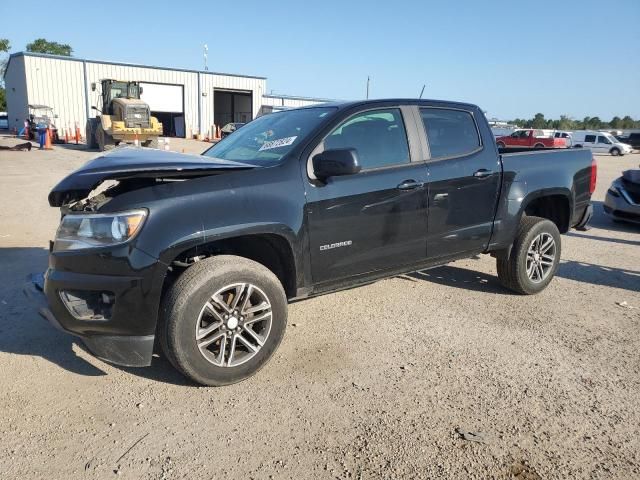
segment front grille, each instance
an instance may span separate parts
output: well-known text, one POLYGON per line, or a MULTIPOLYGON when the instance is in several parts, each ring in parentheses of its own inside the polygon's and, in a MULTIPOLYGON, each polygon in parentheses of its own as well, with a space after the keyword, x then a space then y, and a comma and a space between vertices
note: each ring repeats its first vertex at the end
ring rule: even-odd
POLYGON ((150 115, 148 107, 143 105, 131 105, 126 107, 125 126, 128 128, 149 128, 150 124, 150 115))

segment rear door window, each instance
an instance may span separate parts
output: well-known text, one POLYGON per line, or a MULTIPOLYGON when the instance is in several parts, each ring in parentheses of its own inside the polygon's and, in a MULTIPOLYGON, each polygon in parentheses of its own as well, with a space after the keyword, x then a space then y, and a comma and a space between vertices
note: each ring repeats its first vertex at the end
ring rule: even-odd
POLYGON ((595 143, 596 139, 596 136, 594 135, 586 135, 585 138, 585 143, 595 143))
POLYGON ((337 127, 324 141, 324 150, 352 148, 356 149, 361 166, 363 170, 406 164, 410 163, 409 149, 406 132, 400 109, 396 108, 389 109, 371 110, 359 113, 351 117, 337 127))
POLYGON ((481 147, 481 142, 474 118, 470 112, 460 110, 436 108, 420 108, 423 123, 426 131, 431 157, 433 159, 462 156, 472 153, 481 147))

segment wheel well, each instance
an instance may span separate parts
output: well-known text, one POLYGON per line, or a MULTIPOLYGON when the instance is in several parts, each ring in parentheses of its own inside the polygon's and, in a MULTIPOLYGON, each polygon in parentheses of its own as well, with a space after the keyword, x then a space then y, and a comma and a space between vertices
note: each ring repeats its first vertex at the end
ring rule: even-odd
POLYGON ((203 258, 215 255, 237 255, 257 262, 263 265, 274 273, 280 281, 288 298, 296 296, 296 269, 292 250, 287 240, 278 235, 268 234, 254 234, 224 239, 197 246, 178 255, 171 263, 170 271, 164 282, 163 291, 181 275, 187 268, 203 258))
POLYGON ((543 148, 546 146, 542 143, 539 142, 534 145, 534 149, 535 148, 541 147, 539 148, 543 148))
POLYGON ((569 201, 565 195, 551 195, 542 197, 532 200, 525 209, 526 216, 536 216, 548 219, 555 223, 561 233, 565 233, 569 230, 570 216, 570 208, 569 201))

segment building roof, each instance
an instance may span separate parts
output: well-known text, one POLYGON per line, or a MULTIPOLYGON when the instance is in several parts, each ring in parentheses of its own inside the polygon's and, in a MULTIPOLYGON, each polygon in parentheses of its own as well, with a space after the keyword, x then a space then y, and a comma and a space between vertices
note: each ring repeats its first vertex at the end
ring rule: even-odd
POLYGON ((288 95, 284 94, 279 94, 271 93, 261 95, 266 98, 283 99, 297 100, 306 101, 329 102, 336 102, 339 100, 332 99, 320 98, 301 96, 288 95))
POLYGON ((226 73, 201 70, 185 69, 170 67, 164 67, 149 65, 99 60, 87 59, 75 57, 54 55, 31 52, 17 52, 10 55, 5 74, 5 76, 12 58, 23 56, 38 57, 63 60, 71 61, 86 62, 109 65, 145 68, 183 72, 194 73, 228 76, 244 78, 249 78, 262 80, 266 80, 266 77, 257 76, 226 73))

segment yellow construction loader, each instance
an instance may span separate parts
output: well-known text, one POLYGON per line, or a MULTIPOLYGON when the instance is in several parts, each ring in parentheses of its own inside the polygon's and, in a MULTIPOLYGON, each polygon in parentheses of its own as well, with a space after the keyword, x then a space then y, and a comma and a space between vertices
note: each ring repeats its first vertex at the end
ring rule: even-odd
MULTIPOLYGON (((88 148, 97 148, 101 151, 109 150, 122 143, 134 143, 136 138, 142 146, 157 148, 158 144, 158 137, 162 135, 162 125, 156 118, 151 116, 149 105, 140 99, 142 88, 138 82, 104 79, 100 81, 101 90, 100 94, 102 106, 99 107, 91 107, 98 112, 96 117, 88 119, 86 127, 86 140, 88 148)), ((92 83, 92 91, 96 91, 96 84, 92 83)))

